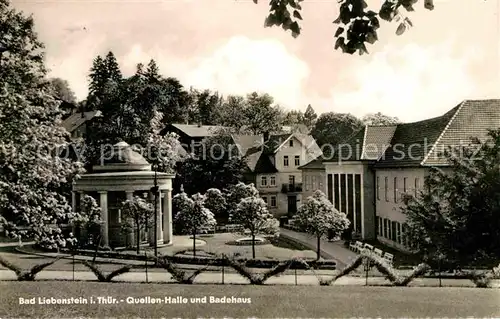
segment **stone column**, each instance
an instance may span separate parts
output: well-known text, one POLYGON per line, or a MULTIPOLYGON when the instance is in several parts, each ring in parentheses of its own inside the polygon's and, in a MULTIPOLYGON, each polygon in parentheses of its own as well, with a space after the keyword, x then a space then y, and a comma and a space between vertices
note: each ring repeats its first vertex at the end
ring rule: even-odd
POLYGON ((102 237, 101 244, 104 246, 109 246, 109 236, 108 229, 109 231, 109 226, 108 219, 109 221, 108 210, 108 200, 107 191, 99 191, 100 197, 101 218, 103 222, 101 229, 101 233, 102 237))
POLYGON ((157 239, 157 244, 163 244, 163 240, 162 223, 162 195, 160 190, 158 190, 157 199, 157 203, 156 214, 157 226, 156 230, 157 232, 157 236, 156 241, 157 239))
POLYGON ((163 238, 164 244, 168 244, 168 245, 172 244, 173 235, 172 216, 172 207, 171 190, 165 190, 163 200, 162 206, 163 210, 163 238))
MULTIPOLYGON (((136 243, 135 240, 134 228, 133 228, 135 225, 133 218, 128 217, 127 223, 129 223, 129 225, 132 225, 132 230, 126 235, 127 237, 127 243, 132 247, 134 247, 136 243)), ((133 200, 133 191, 126 191, 126 200, 133 200)))

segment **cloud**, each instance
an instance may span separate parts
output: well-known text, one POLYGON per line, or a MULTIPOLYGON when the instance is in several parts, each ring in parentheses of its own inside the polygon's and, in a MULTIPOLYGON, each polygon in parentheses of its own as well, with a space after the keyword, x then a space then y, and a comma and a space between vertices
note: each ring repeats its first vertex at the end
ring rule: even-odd
POLYGON ((354 115, 361 116, 367 113, 381 111, 386 114, 399 117, 402 121, 413 121, 440 115, 453 107, 463 99, 468 98, 472 92, 476 92, 475 84, 468 74, 467 68, 470 62, 481 55, 474 56, 470 51, 460 53, 454 52, 453 42, 449 41, 438 45, 425 47, 414 44, 409 44, 398 47, 389 44, 382 50, 372 55, 369 60, 353 65, 345 79, 349 87, 345 84, 339 83, 332 87, 330 98, 317 99, 316 104, 320 104, 320 112, 329 111, 354 113, 354 115))
POLYGON ((306 63, 288 51, 282 43, 272 39, 256 40, 241 36, 231 38, 223 45, 207 56, 199 59, 194 64, 194 68, 188 71, 186 75, 180 77, 186 85, 191 85, 195 87, 216 90, 224 94, 233 94, 244 95, 253 91, 269 93, 275 98, 275 102, 289 108, 295 108, 300 106, 299 101, 302 97, 304 82, 310 71, 306 63))

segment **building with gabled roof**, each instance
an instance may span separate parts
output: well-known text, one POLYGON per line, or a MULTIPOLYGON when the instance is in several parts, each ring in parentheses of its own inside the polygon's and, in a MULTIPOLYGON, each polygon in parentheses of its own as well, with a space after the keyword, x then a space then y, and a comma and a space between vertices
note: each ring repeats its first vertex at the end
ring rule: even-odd
POLYGON ((321 155, 321 150, 316 143, 312 136, 299 133, 289 133, 287 134, 239 135, 232 135, 233 140, 239 150, 241 155, 245 157, 247 165, 247 182, 251 182, 255 184, 262 198, 266 201, 271 212, 278 216, 295 213, 302 200, 301 194, 302 188, 302 178, 301 171, 297 168, 303 163, 305 163, 321 155))
POLYGON ((410 249, 412 244, 405 241, 406 217, 401 213, 402 195, 408 193, 416 196, 423 187, 425 178, 429 173, 430 167, 440 166, 444 168, 448 165, 444 153, 448 148, 463 147, 470 144, 472 138, 486 139, 489 129, 496 129, 500 127, 500 100, 466 100, 441 116, 417 122, 383 126, 366 126, 341 144, 334 147, 322 147, 324 155, 301 167, 303 173, 304 187, 303 196, 309 196, 316 189, 323 189, 336 208, 345 213, 351 221, 351 231, 358 234, 363 238, 375 239, 402 250, 410 249))

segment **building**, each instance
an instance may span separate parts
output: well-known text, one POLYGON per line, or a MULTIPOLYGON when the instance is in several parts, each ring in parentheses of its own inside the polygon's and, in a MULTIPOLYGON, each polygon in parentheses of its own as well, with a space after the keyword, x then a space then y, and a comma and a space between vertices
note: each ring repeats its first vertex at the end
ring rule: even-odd
POLYGON ((88 122, 97 117, 101 117, 102 115, 101 111, 96 110, 98 111, 78 112, 72 114, 62 122, 62 126, 71 134, 71 139, 83 138, 87 131, 88 122))
MULTIPOLYGON (((424 185, 425 178, 429 173, 430 167, 437 166, 446 169, 447 163, 443 152, 451 147, 462 147, 468 144, 473 136, 484 140, 489 129, 496 129, 500 127, 500 100, 466 100, 441 116, 417 122, 386 126, 367 126, 346 141, 344 145, 337 146, 334 152, 325 152, 322 157, 301 167, 304 181, 322 177, 326 187, 326 193, 336 208, 347 214, 352 223, 352 230, 366 239, 376 239, 400 250, 407 250, 413 245, 404 239, 406 217, 400 211, 403 193, 417 195, 424 185), (320 167, 319 162, 323 164, 323 172, 320 167)), ((303 194, 311 194, 310 189, 303 194)))
MULTIPOLYGON (((172 230, 172 180, 175 175, 152 171, 151 166, 142 155, 136 152, 125 142, 121 142, 114 145, 113 149, 104 154, 101 164, 93 166, 93 173, 82 175, 80 179, 76 180, 73 185, 73 194, 72 201, 73 211, 79 211, 80 200, 84 194, 94 197, 101 207, 101 218, 103 222, 101 233, 103 246, 108 246, 113 248, 131 246, 135 245, 134 233, 124 234, 121 228, 124 221, 121 215, 121 203, 136 196, 146 196, 152 200, 155 195, 153 191, 157 192, 157 223, 156 240, 158 245, 167 245, 172 244, 173 235, 172 230), (154 190, 155 180, 159 189, 154 190)), ((141 242, 154 243, 154 228, 150 227, 148 234, 141 236, 141 242)))
POLYGON ((274 135, 270 134, 256 135, 233 135, 233 139, 241 155, 246 157, 248 166, 247 181, 255 184, 261 196, 268 205, 269 209, 275 216, 279 216, 295 213, 302 200, 302 192, 303 188, 302 179, 302 175, 299 167, 304 164, 321 155, 321 151, 312 136, 298 133, 290 133, 274 135))
POLYGON ((218 126, 195 124, 168 124, 161 132, 160 134, 164 135, 167 133, 176 133, 179 137, 179 141, 183 147, 188 153, 192 153, 198 145, 200 145, 205 138, 217 135, 228 128, 222 126, 218 126))

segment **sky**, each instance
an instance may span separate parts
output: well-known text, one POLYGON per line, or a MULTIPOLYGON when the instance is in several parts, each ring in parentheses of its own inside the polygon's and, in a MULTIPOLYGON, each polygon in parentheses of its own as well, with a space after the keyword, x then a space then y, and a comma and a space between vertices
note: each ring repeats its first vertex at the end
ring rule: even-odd
MULTIPOLYGON (((397 117, 404 122, 411 122, 441 115, 465 99, 500 98, 500 33, 499 0, 434 0, 435 9, 430 11, 423 8, 423 1, 416 6, 416 11, 404 14, 410 18, 414 26, 399 37, 395 33, 398 23, 382 23, 378 33, 379 41, 374 45, 368 45, 369 55, 348 55, 334 49, 336 27, 332 22, 338 15, 338 0, 305 0, 302 4, 302 33, 297 39, 278 27, 264 28, 264 20, 268 12, 268 1, 260 0, 257 5, 250 0, 100 0, 11 0, 14 7, 34 16, 36 30, 46 47, 46 61, 51 77, 58 77, 68 80, 72 89, 80 100, 86 98, 89 70, 95 57, 113 51, 125 75, 132 75, 138 62, 146 64, 150 59, 155 59, 163 76, 177 77, 186 88, 213 89, 225 95, 234 94, 243 95, 255 91, 268 93, 284 108, 304 111, 310 103, 317 113, 330 112, 352 113, 357 116, 378 112, 397 117)), ((378 8, 383 0, 367 0, 368 4, 378 8)))

